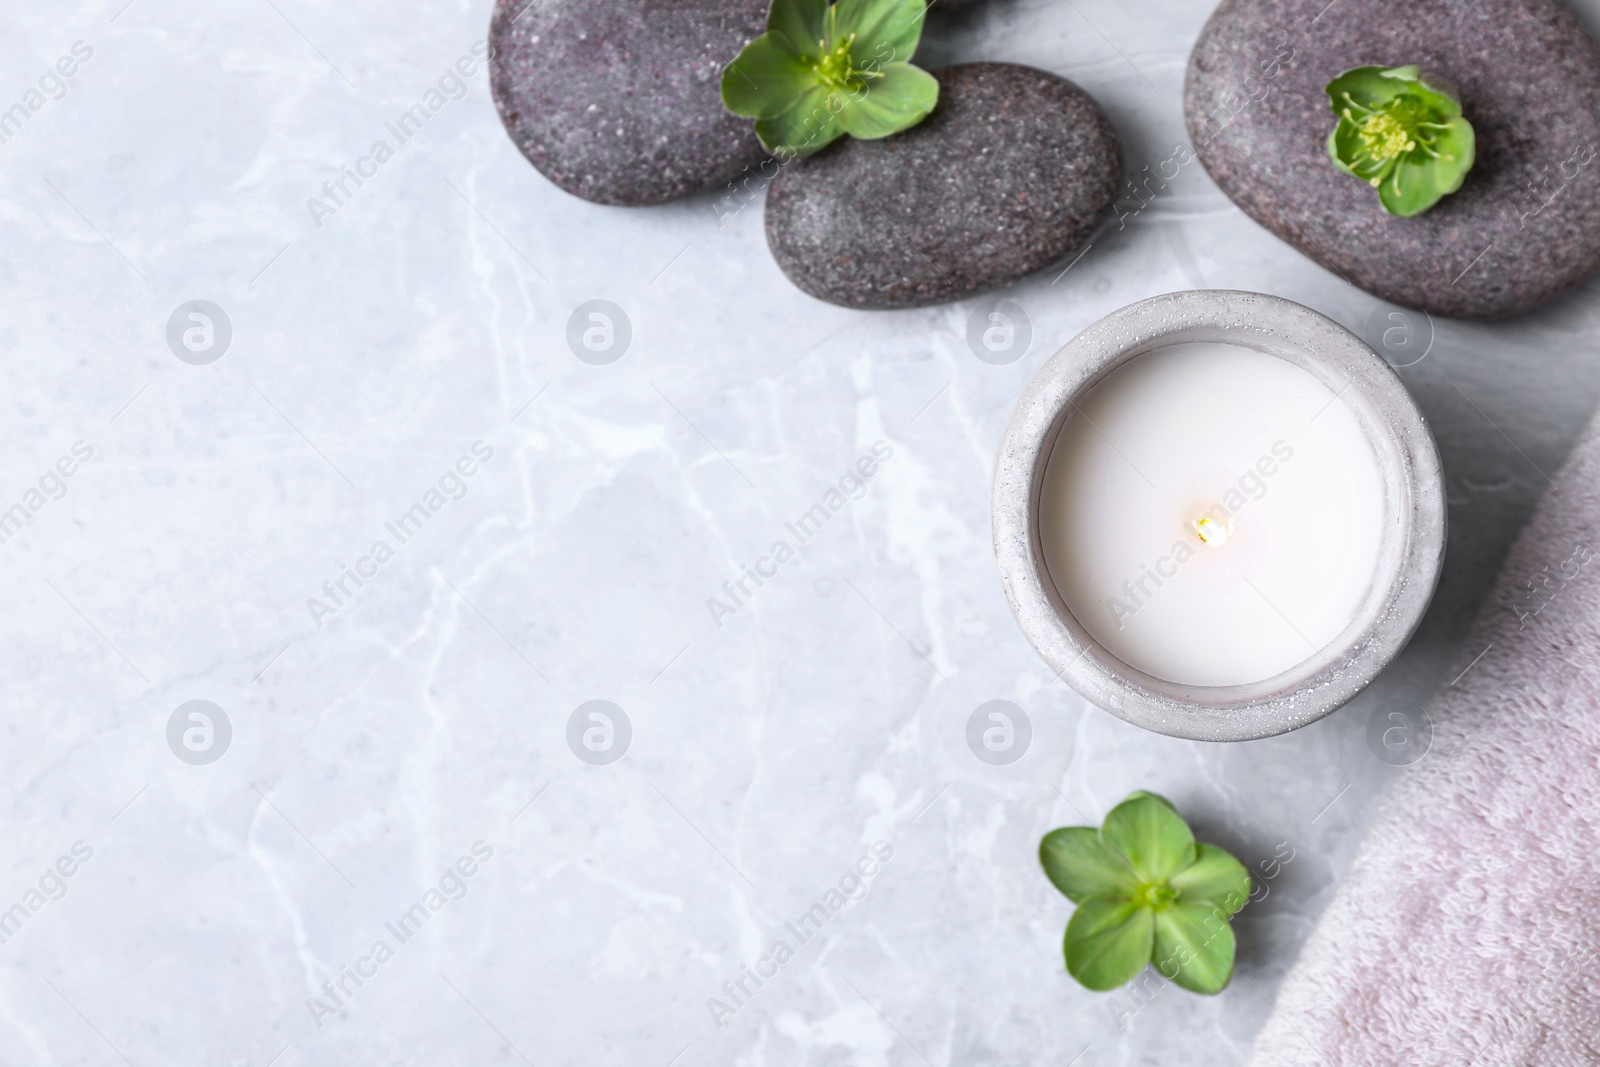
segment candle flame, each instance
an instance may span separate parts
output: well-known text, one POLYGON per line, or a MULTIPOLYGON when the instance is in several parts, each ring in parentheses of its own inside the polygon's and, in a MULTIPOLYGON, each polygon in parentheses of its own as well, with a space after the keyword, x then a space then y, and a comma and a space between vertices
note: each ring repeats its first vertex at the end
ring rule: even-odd
POLYGON ((1227 540, 1228 531, 1225 525, 1213 517, 1208 515, 1192 521, 1191 525, 1196 535, 1202 543, 1213 546, 1220 546, 1227 540))

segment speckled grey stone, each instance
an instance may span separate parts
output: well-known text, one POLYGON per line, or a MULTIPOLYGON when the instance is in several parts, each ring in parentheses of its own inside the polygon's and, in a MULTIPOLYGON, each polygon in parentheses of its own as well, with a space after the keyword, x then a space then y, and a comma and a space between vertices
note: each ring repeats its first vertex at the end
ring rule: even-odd
POLYGON ((1086 241, 1116 195, 1121 176, 1121 153, 1116 133, 1094 100, 1071 82, 1044 71, 1012 64, 980 63, 934 71, 941 83, 940 101, 931 117, 904 133, 874 141, 844 139, 813 157, 785 166, 770 187, 766 208, 767 241, 782 270, 804 291, 833 304, 866 309, 906 308, 952 301, 1008 283, 1069 256, 1086 241))
POLYGON ((1191 53, 1185 93, 1185 115, 1198 156, 1222 190, 1250 216, 1307 255, 1380 298, 1442 315, 1485 318, 1516 314, 1538 306, 1577 284, 1600 264, 1600 55, 1570 10, 1556 0, 1337 0, 1223 0, 1191 53), (1385 215, 1373 190, 1334 168, 1326 154, 1325 139, 1334 122, 1323 87, 1350 66, 1412 64, 1453 80, 1477 136, 1478 158, 1462 189, 1422 216, 1407 220, 1385 215))
POLYGON ((765 157, 749 120, 729 113, 720 102, 720 73, 744 45, 764 30, 767 5, 763 0, 498 0, 491 23, 492 91, 503 124, 523 154, 556 185, 580 197, 605 204, 640 205, 663 202, 717 187, 765 157))

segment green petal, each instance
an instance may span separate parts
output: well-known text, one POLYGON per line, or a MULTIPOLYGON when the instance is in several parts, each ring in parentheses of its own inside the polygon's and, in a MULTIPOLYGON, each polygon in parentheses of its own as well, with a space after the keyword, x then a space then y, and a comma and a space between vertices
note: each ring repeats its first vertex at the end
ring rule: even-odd
POLYGON ((1179 902, 1186 905, 1203 903, 1220 906, 1229 916, 1241 909, 1249 896, 1251 885, 1250 873, 1234 856, 1222 849, 1208 844, 1198 844, 1196 861, 1170 878, 1168 885, 1179 893, 1179 902))
POLYGON ((1346 99, 1346 93, 1359 107, 1375 110, 1404 94, 1418 89, 1417 82, 1389 75, 1389 69, 1376 66, 1366 66, 1347 70, 1335 77, 1325 88, 1334 114, 1341 115, 1350 104, 1346 99))
POLYGON ((1328 132, 1328 156, 1339 169, 1353 178, 1361 178, 1355 167, 1343 161, 1348 157, 1354 159, 1355 123, 1346 118, 1340 117, 1338 125, 1328 132))
POLYGON ((1461 112, 1454 85, 1437 74, 1425 73, 1416 64, 1381 71, 1381 77, 1394 80, 1403 87, 1403 95, 1409 95, 1424 108, 1443 112, 1443 117, 1458 117, 1461 112))
POLYGON ((1382 179, 1378 187, 1380 202, 1389 214, 1405 218, 1416 217, 1435 205, 1444 195, 1438 190, 1432 159, 1418 163, 1403 159, 1382 179))
POLYGON ((1462 111, 1453 87, 1445 88, 1449 83, 1442 83, 1438 76, 1424 74, 1414 91, 1414 96, 1426 107, 1438 113, 1444 118, 1460 117, 1462 111))
POLYGON ((877 69, 892 63, 902 63, 910 61, 917 47, 923 28, 927 5, 920 0, 840 0, 837 6, 837 29, 841 38, 847 38, 853 33, 857 37, 851 47, 851 55, 857 68, 877 69))
POLYGON ((755 130, 764 147, 771 152, 794 156, 808 156, 818 151, 844 134, 837 112, 842 109, 842 98, 824 86, 816 86, 799 98, 780 115, 755 121, 755 130))
POLYGON ((1194 862, 1196 855, 1195 842, 1189 827, 1168 801, 1155 795, 1141 792, 1131 795, 1108 814, 1102 830, 1104 837, 1130 861, 1144 881, 1157 884, 1166 883, 1171 876, 1194 862))
POLYGON ((1212 904, 1186 904, 1179 902, 1154 915, 1154 940, 1152 961, 1161 974, 1185 989, 1202 994, 1214 994, 1221 991, 1231 979, 1235 955, 1235 940, 1233 932, 1222 909, 1212 904))
POLYGON ((1442 194, 1453 193, 1460 188, 1475 160, 1475 132, 1469 121, 1457 115, 1443 124, 1449 128, 1436 132, 1433 148, 1445 158, 1436 162, 1438 184, 1442 194))
POLYGON ((815 57, 820 54, 819 43, 825 35, 825 18, 828 5, 827 0, 772 0, 767 23, 768 33, 777 37, 793 51, 802 56, 815 57))
POLYGON ((849 96, 838 118, 846 132, 860 139, 881 138, 908 128, 922 121, 932 110, 938 99, 939 83, 932 75, 908 63, 892 63, 883 68, 881 77, 868 80, 862 93, 853 98, 849 96))
POLYGON ((1096 896, 1130 897, 1139 887, 1138 877, 1127 861, 1093 827, 1064 827, 1046 834, 1040 845, 1040 861, 1050 881, 1073 902, 1079 903, 1096 896))
MULTIPOLYGON (((1400 160, 1391 172, 1383 178, 1378 188, 1381 203, 1389 213, 1401 217, 1414 217, 1428 210, 1446 195, 1459 189, 1467 171, 1463 164, 1463 155, 1472 151, 1470 133, 1464 140, 1458 133, 1452 141, 1450 151, 1435 149, 1454 157, 1437 159, 1419 150, 1400 160)), ((1465 124, 1465 120, 1451 120, 1465 124)))
POLYGON ((1075 979, 1093 991, 1105 991, 1118 987, 1133 978, 1151 958, 1154 935, 1154 923, 1151 911, 1132 902, 1105 898, 1091 898, 1078 906, 1067 926, 1064 944, 1066 968, 1075 979))
POLYGON ((1428 210, 1445 196, 1459 190, 1475 158, 1475 134, 1469 122, 1458 115, 1442 123, 1447 129, 1437 131, 1433 147, 1438 156, 1433 156, 1419 148, 1398 161, 1393 170, 1384 176, 1378 187, 1381 204, 1391 214, 1402 217, 1414 217, 1428 210))
POLYGON ((1163 796, 1144 790, 1135 790, 1124 798, 1124 802, 1140 798, 1151 798, 1159 802, 1177 814, 1177 809, 1170 801, 1163 796))
POLYGON ((764 34, 748 44, 722 74, 721 92, 724 105, 736 114, 754 118, 771 118, 780 115, 817 82, 810 64, 788 49, 784 43, 769 34, 764 34))

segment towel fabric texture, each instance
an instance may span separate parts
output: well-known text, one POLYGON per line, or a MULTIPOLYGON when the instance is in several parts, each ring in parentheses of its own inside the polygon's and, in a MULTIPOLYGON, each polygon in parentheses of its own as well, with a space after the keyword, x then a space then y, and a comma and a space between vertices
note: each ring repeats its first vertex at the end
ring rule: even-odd
POLYGON ((1592 423, 1518 541, 1456 669, 1466 672, 1434 701, 1432 748, 1397 777, 1346 879, 1287 977, 1251 1057, 1251 1067, 1488 1067, 1600 1065, 1600 461, 1600 425, 1592 423))

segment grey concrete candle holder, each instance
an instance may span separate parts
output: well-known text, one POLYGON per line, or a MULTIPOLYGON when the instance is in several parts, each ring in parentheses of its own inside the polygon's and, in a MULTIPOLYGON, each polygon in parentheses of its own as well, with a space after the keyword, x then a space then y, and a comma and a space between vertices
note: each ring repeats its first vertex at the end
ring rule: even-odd
POLYGON ((1205 290, 1165 294, 1125 307, 1088 327, 1052 357, 1025 390, 1005 431, 998 454, 992 500, 992 534, 1004 591, 1023 631, 1053 671, 1085 698, 1129 722, 1163 734, 1199 740, 1246 740, 1287 732, 1327 715, 1357 694, 1399 653, 1416 629, 1436 588, 1446 545, 1446 517, 1442 470, 1435 442, 1418 407, 1390 366, 1347 329, 1317 312, 1282 298, 1239 291, 1205 290), (1386 519, 1378 575, 1365 603, 1347 628, 1316 656, 1272 678, 1246 685, 1215 687, 1181 685, 1145 674, 1121 661, 1094 640, 1068 609, 1047 569, 1039 534, 1038 505, 1046 464, 1075 403, 1117 366, 1152 349, 1187 342, 1219 342, 1241 345, 1291 361, 1319 378, 1355 413, 1373 446, 1383 478, 1386 519))

